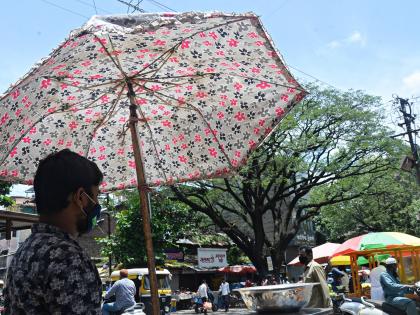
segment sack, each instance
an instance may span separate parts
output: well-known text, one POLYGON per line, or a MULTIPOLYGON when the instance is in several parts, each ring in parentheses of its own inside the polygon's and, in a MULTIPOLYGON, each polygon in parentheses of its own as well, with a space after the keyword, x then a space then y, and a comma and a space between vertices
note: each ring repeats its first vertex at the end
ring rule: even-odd
POLYGON ((207 310, 212 310, 212 303, 210 302, 206 302, 203 304, 203 308, 207 310))

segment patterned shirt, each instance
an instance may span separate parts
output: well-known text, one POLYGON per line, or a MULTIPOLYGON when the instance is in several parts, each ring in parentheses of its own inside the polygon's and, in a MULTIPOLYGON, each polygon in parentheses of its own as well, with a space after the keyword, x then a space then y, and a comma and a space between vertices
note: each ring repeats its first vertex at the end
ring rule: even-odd
POLYGON ((5 300, 6 314, 25 314, 29 315, 58 314, 101 314, 101 281, 97 269, 86 253, 72 237, 58 228, 44 223, 37 223, 32 228, 32 234, 19 248, 15 254, 8 271, 5 289, 5 300))

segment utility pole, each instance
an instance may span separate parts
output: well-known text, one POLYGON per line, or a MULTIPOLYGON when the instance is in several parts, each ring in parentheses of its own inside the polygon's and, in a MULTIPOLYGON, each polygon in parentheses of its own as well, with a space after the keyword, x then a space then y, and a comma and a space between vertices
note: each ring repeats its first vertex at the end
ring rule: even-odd
POLYGON ((417 148, 417 145, 414 138, 417 131, 412 129, 412 123, 414 126, 415 117, 416 116, 412 115, 411 105, 407 99, 399 98, 401 97, 396 97, 396 101, 399 102, 400 107, 399 110, 402 113, 404 121, 403 123, 399 124, 400 127, 405 126, 406 132, 400 135, 406 135, 407 133, 413 157, 413 168, 415 169, 417 184, 420 185, 420 161, 417 148))

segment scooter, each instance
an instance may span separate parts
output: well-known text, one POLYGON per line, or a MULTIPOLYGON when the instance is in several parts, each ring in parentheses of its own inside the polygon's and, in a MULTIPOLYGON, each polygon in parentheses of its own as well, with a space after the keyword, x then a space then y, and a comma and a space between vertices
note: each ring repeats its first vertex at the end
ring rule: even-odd
MULTIPOLYGON (((338 308, 340 313, 347 315, 406 315, 406 312, 386 302, 379 302, 371 300, 367 301, 364 297, 358 298, 352 298, 350 299, 343 296, 345 295, 341 295, 342 300, 341 304, 338 308)), ((414 285, 414 292, 420 297, 420 281, 414 285)))
MULTIPOLYGON (((201 313, 207 314, 207 309, 204 308, 204 306, 202 298, 199 296, 197 295, 193 297, 193 306, 196 314, 201 313)), ((209 294, 209 302, 212 303, 212 311, 214 312, 218 310, 218 303, 215 302, 215 299, 213 294, 209 294)))
POLYGON ((144 312, 145 307, 143 303, 136 303, 135 305, 129 308, 127 308, 124 310, 116 312, 110 312, 111 315, 146 315, 144 312))

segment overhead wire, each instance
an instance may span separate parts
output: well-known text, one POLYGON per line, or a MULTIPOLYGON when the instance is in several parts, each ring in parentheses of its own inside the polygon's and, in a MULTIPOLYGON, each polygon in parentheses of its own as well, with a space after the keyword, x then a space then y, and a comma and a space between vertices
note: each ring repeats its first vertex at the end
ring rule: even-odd
POLYGON ((68 12, 73 14, 76 15, 83 17, 87 19, 89 19, 89 17, 85 15, 81 14, 77 12, 66 8, 51 2, 46 0, 39 0, 41 1, 48 4, 61 9, 68 12))
POLYGON ((146 0, 152 3, 161 8, 166 9, 167 9, 173 12, 177 12, 177 11, 159 2, 155 0, 146 0))

